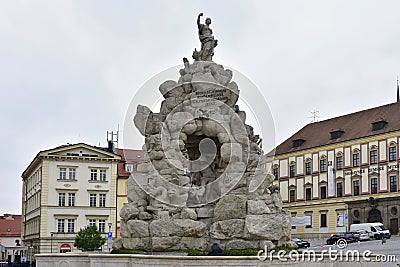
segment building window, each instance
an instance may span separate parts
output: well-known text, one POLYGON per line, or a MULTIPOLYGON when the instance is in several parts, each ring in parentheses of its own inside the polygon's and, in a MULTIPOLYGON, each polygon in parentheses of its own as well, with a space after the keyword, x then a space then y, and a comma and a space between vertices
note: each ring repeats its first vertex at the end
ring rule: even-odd
POLYGON ((302 139, 295 139, 297 140, 293 140, 292 143, 292 148, 300 147, 306 140, 302 139))
POLYGON ((306 162, 305 167, 306 171, 306 175, 310 175, 311 173, 311 162, 306 162))
POLYGON ((336 168, 337 170, 341 170, 343 167, 343 156, 337 156, 336 159, 336 168))
POLYGON ((106 181, 106 170, 100 170, 100 181, 106 181))
POLYGON ((60 168, 59 179, 64 180, 66 179, 66 168, 60 168))
POLYGON ((355 216, 353 217, 359 218, 360 214, 359 210, 354 210, 353 215, 355 216))
POLYGON ((390 176, 390 192, 396 192, 397 190, 397 176, 390 176))
POLYGON ((334 140, 339 138, 343 135, 344 131, 342 130, 336 130, 331 132, 330 131, 331 136, 331 140, 334 140))
POLYGON ((64 219, 58 219, 57 224, 57 232, 59 233, 63 233, 64 231, 64 219))
POLYGON ((337 219, 337 223, 336 225, 337 227, 341 227, 345 226, 345 216, 343 212, 338 212, 336 215, 337 219))
POLYGON ((360 194, 359 187, 360 185, 359 180, 354 180, 353 183, 353 195, 355 195, 355 196, 360 194))
POLYGON ((99 226, 98 228, 99 232, 104 233, 105 231, 105 224, 106 226, 105 220, 99 220, 99 226))
POLYGON ((89 226, 96 226, 96 220, 94 219, 90 219, 89 222, 89 226))
POLYGON ((58 196, 58 206, 65 206, 65 202, 66 194, 64 193, 59 193, 58 196))
POLYGON ((312 198, 312 189, 310 188, 306 188, 306 200, 311 200, 312 198))
POLYGON ((69 180, 76 180, 76 169, 74 168, 69 168, 69 180))
POLYGON ((385 127, 387 123, 387 121, 383 120, 379 120, 381 121, 377 121, 370 124, 372 124, 372 131, 375 131, 383 129, 385 127))
POLYGON ((97 197, 97 195, 95 194, 90 194, 90 207, 96 207, 97 197))
POLYGON ((376 194, 378 193, 377 178, 372 178, 371 181, 371 192, 372 194, 376 194))
MULTIPOLYGON (((292 220, 293 223, 293 218, 296 217, 297 212, 296 214, 296 212, 292 212, 291 214, 292 220)), ((292 224, 291 229, 296 229, 296 226, 292 224)))
POLYGON ((68 232, 70 233, 74 233, 75 231, 75 226, 74 228, 75 224, 75 220, 73 219, 68 219, 68 232))
POLYGON ((323 213, 320 215, 321 220, 320 223, 320 227, 327 227, 327 214, 323 213))
POLYGON ((326 186, 322 186, 320 189, 321 193, 321 199, 326 199, 327 198, 326 191, 326 186))
POLYGON ((320 162, 320 172, 326 172, 327 170, 326 159, 321 159, 320 162))
POLYGON ((312 212, 305 212, 305 216, 309 216, 310 218, 310 224, 306 225, 305 228, 312 228, 312 212))
POLYGON ((357 167, 360 166, 360 153, 356 152, 358 153, 354 153, 353 156, 353 167, 357 167))
POLYGON ((289 201, 291 202, 295 202, 295 190, 290 190, 289 193, 289 201))
POLYGON ((276 181, 279 177, 278 167, 274 167, 273 170, 273 174, 275 178, 276 181))
POLYGON ((397 147, 395 146, 390 146, 389 149, 389 161, 393 161, 397 160, 397 155, 396 151, 397 147))
POLYGON ((133 164, 126 164, 125 167, 125 171, 128 172, 132 172, 133 170, 133 164))
POLYGON ((391 212, 390 212, 392 216, 396 216, 398 212, 397 208, 396 207, 392 207, 391 210, 391 212))
POLYGON ((75 206, 75 193, 69 193, 68 196, 68 206, 75 206))
POLYGON ((97 179, 97 169, 91 169, 91 179, 92 181, 96 181, 97 179))
POLYGON ((343 184, 342 182, 338 182, 336 186, 337 186, 336 191, 337 189, 337 197, 343 197, 343 184))
POLYGON ((295 175, 295 167, 297 167, 293 164, 291 165, 290 166, 290 177, 294 177, 295 175))
POLYGON ((99 194, 99 207, 105 207, 106 205, 106 194, 99 194))
POLYGON ((377 150, 371 150, 370 153, 370 164, 377 164, 378 162, 378 155, 377 150))

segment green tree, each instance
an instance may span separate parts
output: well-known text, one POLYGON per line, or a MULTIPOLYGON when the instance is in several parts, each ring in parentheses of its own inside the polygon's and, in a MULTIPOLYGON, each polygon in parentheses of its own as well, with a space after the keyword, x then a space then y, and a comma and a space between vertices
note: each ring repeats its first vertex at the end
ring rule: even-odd
POLYGON ((97 249, 103 245, 106 241, 106 238, 102 237, 100 232, 98 231, 96 226, 94 225, 92 226, 87 226, 83 228, 81 228, 75 238, 74 246, 83 251, 92 251, 97 249))

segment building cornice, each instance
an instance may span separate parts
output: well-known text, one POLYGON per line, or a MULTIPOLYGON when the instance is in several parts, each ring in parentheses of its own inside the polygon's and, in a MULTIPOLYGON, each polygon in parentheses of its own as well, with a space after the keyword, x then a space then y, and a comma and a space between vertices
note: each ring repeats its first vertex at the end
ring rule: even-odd
POLYGON ((323 150, 329 150, 343 147, 348 146, 356 145, 362 143, 377 141, 384 139, 395 137, 399 136, 400 132, 399 130, 397 130, 392 132, 379 134, 371 136, 358 138, 345 141, 332 144, 327 144, 315 147, 309 148, 303 150, 299 150, 291 152, 281 154, 273 156, 273 160, 278 160, 301 155, 314 153, 323 150))

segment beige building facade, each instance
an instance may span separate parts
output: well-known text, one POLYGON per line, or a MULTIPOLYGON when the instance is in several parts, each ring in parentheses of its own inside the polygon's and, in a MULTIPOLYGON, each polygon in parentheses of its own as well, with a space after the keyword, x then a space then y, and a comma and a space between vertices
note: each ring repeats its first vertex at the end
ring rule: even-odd
POLYGON ((120 222, 121 218, 120 216, 120 212, 124 204, 128 204, 128 190, 127 185, 128 179, 130 175, 138 172, 137 168, 138 164, 144 162, 144 150, 124 149, 117 148, 116 152, 121 158, 118 164, 117 179, 117 209, 116 214, 117 212, 116 223, 117 226, 116 231, 116 237, 120 237, 120 222))
POLYGON ((400 118, 400 103, 394 103, 318 122, 312 123, 307 125, 277 147, 272 166, 273 172, 276 178, 275 184, 279 186, 284 205, 292 213, 292 235, 305 238, 328 236, 333 233, 348 231, 350 225, 354 223, 381 222, 395 235, 399 232, 400 207, 399 166, 400 118))
MULTIPOLYGON (((120 157, 113 152, 112 148, 101 148, 79 143, 80 144, 67 145, 39 152, 22 174, 23 185, 22 206, 22 240, 24 245, 28 245, 32 242, 34 253, 64 252, 77 250, 73 245, 76 233, 82 228, 88 225, 95 225, 106 236, 109 231, 116 233, 116 199, 117 167, 120 157)), ((103 250, 107 249, 105 244, 103 250)))

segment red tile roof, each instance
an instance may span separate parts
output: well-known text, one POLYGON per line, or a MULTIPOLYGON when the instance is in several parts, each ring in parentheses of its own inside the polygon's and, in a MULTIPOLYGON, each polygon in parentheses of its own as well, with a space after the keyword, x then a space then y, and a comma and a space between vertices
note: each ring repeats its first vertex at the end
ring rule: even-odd
POLYGON ((389 104, 361 111, 341 116, 318 122, 308 124, 289 138, 276 147, 275 155, 278 155, 292 152, 330 144, 356 139, 400 130, 400 102, 389 104), (380 130, 372 131, 372 123, 383 120, 387 122, 384 128, 380 130), (332 141, 330 132, 334 131, 338 129, 344 131, 340 138, 334 139, 332 141), (293 141, 298 139, 303 139, 306 141, 300 146, 293 149, 293 141))
POLYGON ((118 168, 117 170, 118 176, 119 178, 123 177, 128 178, 130 175, 130 173, 125 171, 125 164, 128 163, 132 163, 134 166, 133 172, 136 172, 136 165, 144 161, 144 152, 143 150, 125 149, 116 148, 116 155, 117 153, 120 157, 121 155, 121 160, 118 164, 118 168))
POLYGON ((5 214, 3 215, 5 216, 0 216, 0 238, 3 237, 20 237, 21 235, 21 221, 22 217, 21 215, 5 214))

